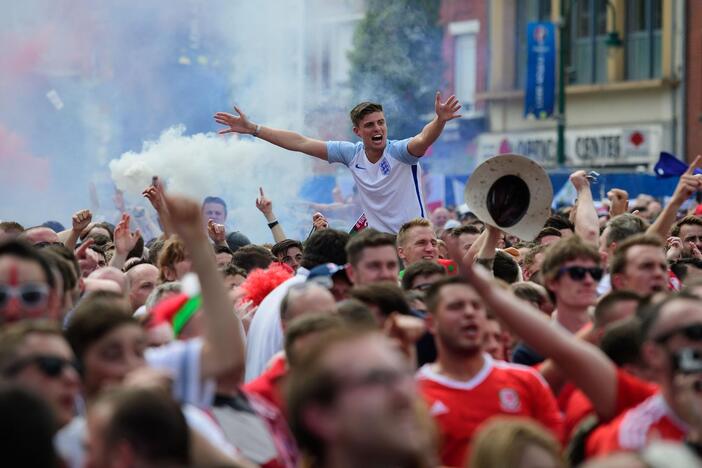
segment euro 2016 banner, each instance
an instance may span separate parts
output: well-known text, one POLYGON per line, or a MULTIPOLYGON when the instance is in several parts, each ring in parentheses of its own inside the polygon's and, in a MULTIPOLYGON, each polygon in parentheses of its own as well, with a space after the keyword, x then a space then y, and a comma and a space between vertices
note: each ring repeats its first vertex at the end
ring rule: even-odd
POLYGON ((527 75, 525 95, 525 116, 543 119, 552 116, 554 109, 555 87, 555 56, 556 52, 555 29, 554 24, 550 22, 530 22, 527 27, 527 75))

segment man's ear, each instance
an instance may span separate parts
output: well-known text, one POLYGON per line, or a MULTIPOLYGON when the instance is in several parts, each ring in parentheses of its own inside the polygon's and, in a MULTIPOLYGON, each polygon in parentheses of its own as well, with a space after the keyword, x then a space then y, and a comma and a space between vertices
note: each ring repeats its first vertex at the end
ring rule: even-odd
POLYGON ((433 335, 437 334, 436 333, 436 322, 434 318, 433 313, 427 313, 425 317, 425 321, 427 330, 433 335))
POLYGON ((361 136, 359 127, 355 126, 354 125, 353 129, 352 129, 354 134, 359 137, 361 136))
POLYGON ((403 247, 399 247, 398 245, 397 250, 397 254, 400 259, 404 262, 406 261, 406 256, 405 256, 403 247))
POLYGON ((624 289, 626 283, 625 279, 621 273, 618 273, 611 276, 611 285, 613 290, 619 290, 624 289))
POLYGON ((346 266, 345 271, 349 280, 353 286, 356 284, 356 273, 353 267, 349 262, 346 266))

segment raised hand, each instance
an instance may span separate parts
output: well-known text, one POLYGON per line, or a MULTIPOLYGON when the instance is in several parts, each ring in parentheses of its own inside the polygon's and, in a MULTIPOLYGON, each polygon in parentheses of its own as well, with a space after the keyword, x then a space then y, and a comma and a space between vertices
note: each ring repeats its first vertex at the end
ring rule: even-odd
POLYGON ((213 243, 217 245, 226 245, 226 234, 224 225, 217 223, 210 219, 207 224, 207 228, 208 234, 213 243))
POLYGON ((667 238, 666 245, 666 259, 669 261, 679 260, 682 256, 683 250, 683 241, 678 237, 672 236, 667 238))
POLYGON ((572 173, 569 177, 570 181, 578 192, 583 189, 589 188, 590 184, 587 175, 586 171, 582 170, 579 170, 572 173))
POLYGON ((445 122, 461 117, 461 115, 457 113, 461 107, 461 105, 455 95, 451 95, 446 102, 441 103, 441 94, 437 91, 435 98, 435 111, 437 116, 440 121, 445 122))
POLYGON ((317 231, 323 230, 328 228, 329 227, 328 222, 326 218, 322 213, 318 212, 316 212, 313 216, 313 222, 314 230, 317 231))
POLYGON ((273 208, 271 200, 266 197, 262 188, 263 187, 259 187, 260 196, 256 200, 256 208, 260 211, 265 215, 272 214, 273 208))
POLYGON ((143 196, 148 199, 151 204, 155 210, 160 215, 166 211, 166 206, 163 199, 165 194, 164 193, 163 187, 158 178, 159 177, 154 177, 154 183, 145 189, 142 193, 143 196))
POLYGON ((94 244, 94 239, 90 238, 90 239, 85 240, 75 252, 76 258, 79 264, 79 268, 81 272, 81 276, 84 278, 97 268, 99 259, 97 253, 89 248, 94 244))
POLYGON ((233 107, 238 116, 229 113, 219 112, 214 115, 214 120, 219 124, 229 127, 221 130, 217 133, 222 134, 234 133, 253 134, 256 129, 256 125, 249 121, 246 115, 236 106, 233 107))
POLYGON ((114 241, 116 254, 126 256, 136 245, 141 235, 139 229, 131 233, 129 226, 130 222, 130 215, 125 212, 122 216, 120 221, 115 228, 114 233, 114 241))
POLYGON ((628 194, 625 190, 614 188, 607 192, 607 196, 610 201, 610 208, 609 212, 611 218, 612 217, 628 212, 628 194))
POLYGON ((200 205, 195 201, 185 197, 173 195, 164 195, 165 206, 168 211, 172 229, 179 236, 187 243, 193 243, 204 239, 206 241, 205 233, 202 228, 203 224, 202 214, 200 205))
POLYGON ((702 189, 702 175, 695 175, 694 171, 702 166, 702 155, 698 155, 685 173, 681 176, 672 198, 681 203, 688 199, 692 194, 702 189))
POLYGON ((72 232, 79 234, 91 223, 92 219, 92 212, 88 209, 84 209, 75 213, 72 217, 72 232))

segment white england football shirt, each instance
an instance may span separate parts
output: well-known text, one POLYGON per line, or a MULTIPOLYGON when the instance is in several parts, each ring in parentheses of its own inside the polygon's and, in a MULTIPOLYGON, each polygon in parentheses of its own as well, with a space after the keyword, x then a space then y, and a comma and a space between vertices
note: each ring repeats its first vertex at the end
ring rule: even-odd
POLYGON ((342 163, 350 169, 357 186, 361 205, 366 215, 369 226, 383 232, 396 234, 404 223, 414 218, 425 217, 424 201, 420 183, 421 177, 421 169, 418 163, 419 159, 408 152, 408 139, 403 140, 388 140, 382 158, 374 164, 369 161, 362 142, 355 143, 338 141, 327 141, 328 163, 342 163))

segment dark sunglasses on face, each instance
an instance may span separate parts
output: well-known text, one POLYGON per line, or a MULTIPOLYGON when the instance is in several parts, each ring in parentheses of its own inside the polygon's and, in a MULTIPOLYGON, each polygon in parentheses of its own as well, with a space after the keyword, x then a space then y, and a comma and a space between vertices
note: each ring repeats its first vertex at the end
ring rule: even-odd
POLYGON ((77 371, 77 366, 75 362, 57 356, 39 355, 35 355, 19 359, 5 369, 4 374, 10 376, 18 373, 30 365, 36 365, 41 372, 48 377, 53 378, 60 376, 66 367, 70 367, 77 371))
POLYGON ((694 323, 681 328, 678 328, 671 330, 656 337, 652 340, 662 345, 676 335, 681 335, 690 340, 695 341, 702 341, 702 323, 694 323))
POLYGON ((49 294, 49 288, 45 284, 39 283, 25 283, 15 287, 4 284, 0 285, 0 308, 3 308, 13 298, 17 298, 23 307, 30 308, 35 308, 44 304, 48 298, 49 294))
POLYGON ((602 279, 604 271, 601 267, 592 267, 572 266, 570 267, 563 267, 558 271, 557 278, 560 278, 563 274, 567 273, 573 281, 581 281, 585 279, 586 274, 590 273, 590 275, 595 281, 599 281, 602 279))

